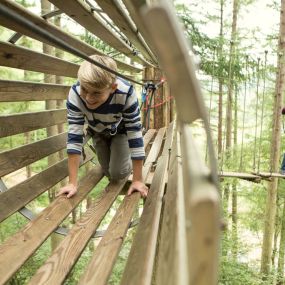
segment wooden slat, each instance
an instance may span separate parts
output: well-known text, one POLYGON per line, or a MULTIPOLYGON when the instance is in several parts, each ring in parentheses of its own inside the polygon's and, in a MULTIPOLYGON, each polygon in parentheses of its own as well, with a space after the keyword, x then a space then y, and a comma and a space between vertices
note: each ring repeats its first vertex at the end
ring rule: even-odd
MULTIPOLYGON (((51 33, 55 36, 71 46, 89 55, 98 54, 103 56, 103 53, 91 46, 84 42, 79 40, 75 37, 68 34, 49 22, 38 16, 30 12, 19 4, 9 0, 2 0, 0 4, 3 4, 28 20, 40 27, 51 33)), ((20 33, 54 46, 54 44, 48 41, 44 38, 35 33, 29 29, 27 29, 22 26, 15 23, 15 21, 5 19, 0 16, 0 24, 8 28, 16 31, 20 33)), ((119 68, 123 70, 136 73, 142 70, 138 68, 117 60, 116 61, 119 68)))
POLYGON ((157 56, 170 84, 171 91, 175 98, 178 118, 183 122, 190 123, 199 118, 206 120, 206 111, 202 97, 201 91, 195 72, 193 60, 189 53, 191 49, 188 45, 183 32, 173 11, 173 7, 167 0, 164 4, 160 0, 160 4, 151 8, 144 9, 143 16, 140 18, 143 20, 157 52, 157 56), (155 29, 152 27, 160 27, 155 29))
POLYGON ((182 124, 181 129, 182 161, 183 169, 184 187, 185 199, 186 215, 187 220, 191 222, 191 228, 187 227, 189 270, 190 284, 205 285, 217 284, 218 267, 219 245, 220 224, 219 215, 219 195, 218 190, 209 178, 209 174, 206 168, 198 154, 199 153, 194 143, 194 140, 191 134, 190 126, 182 124))
POLYGON ((149 164, 151 167, 152 165, 156 160, 159 154, 160 150, 163 140, 163 138, 165 134, 166 128, 160 128, 156 136, 150 151, 145 161, 143 171, 143 180, 144 178, 144 181, 148 174, 150 169, 148 168, 149 164))
POLYGON ((67 122, 66 121, 67 114, 65 109, 59 109, 55 110, 50 110, 37 112, 27 113, 14 114, 12 115, 0 116, 0 126, 1 124, 0 133, 0 138, 9 136, 21 133, 23 133, 42 128, 59 124, 67 122))
POLYGON ((121 52, 135 61, 141 64, 145 65, 149 65, 149 63, 138 55, 134 55, 132 48, 128 45, 113 32, 100 18, 97 14, 93 12, 91 8, 88 5, 81 1, 77 0, 70 1, 68 5, 62 0, 51 0, 50 2, 52 3, 61 10, 68 15, 74 20, 84 27, 89 31, 100 38, 112 47, 121 52))
POLYGON ((140 14, 140 10, 142 6, 146 6, 147 2, 146 0, 135 1, 129 0, 122 0, 122 1, 126 7, 139 32, 141 33, 148 46, 150 47, 151 51, 155 54, 157 54, 155 48, 155 47, 150 39, 149 33, 147 31, 144 25, 143 20, 140 14))
POLYGON ((36 161, 42 158, 60 150, 66 147, 66 139, 67 137, 66 132, 58 135, 42 140, 20 147, 7 151, 0 153, 0 177, 19 169, 36 161))
POLYGON ((256 182, 260 182, 262 178, 262 177, 256 174, 246 173, 233 172, 227 171, 223 171, 219 173, 219 176, 222 178, 237 178, 246 180, 256 182))
POLYGON ((47 284, 53 285, 62 284, 68 274, 81 254, 106 214, 125 184, 127 179, 123 179, 115 183, 110 183, 107 187, 108 191, 103 190, 99 196, 97 197, 95 202, 72 228, 69 233, 56 249, 51 256, 32 278, 29 283, 30 285, 47 284))
MULTIPOLYGON (((87 212, 76 224, 71 230, 68 235, 60 244, 49 259, 45 263, 37 272, 35 276, 31 280, 30 284, 50 284, 52 285, 61 284, 71 269, 81 253, 82 252, 108 210, 116 197, 119 194, 126 182, 127 178, 116 183, 112 183, 107 187, 108 191, 103 191, 96 201, 95 204, 90 207, 87 212), (53 264, 52 268, 49 266, 53 264)), ((149 130, 144 137, 144 145, 147 146, 149 141, 155 133, 155 130, 149 130)))
POLYGON ((41 72, 51 74, 76 78, 79 65, 69 62, 60 59, 52 56, 33 51, 29 49, 13 45, 8 43, 0 42, 0 65, 10 67, 32 71, 41 72))
POLYGON ((28 82, 20 81, 16 81, 0 80, 0 102, 12 102, 33 101, 56 100, 62 100, 67 99, 68 93, 71 86, 65 85, 52 84, 44 83, 28 82))
MULTIPOLYGON (((126 196, 121 204, 101 241, 98 246, 84 274, 80 280, 79 284, 85 285, 92 284, 100 285, 102 284, 106 284, 124 239, 134 211, 140 199, 140 194, 136 192, 130 196, 126 196)), ((165 127, 159 130, 143 168, 143 179, 145 179, 154 161, 156 160, 160 150, 165 132, 165 127)))
MULTIPOLYGON (((2 221, 23 207, 38 196, 43 193, 50 188, 63 179, 68 175, 68 170, 67 159, 64 159, 48 168, 17 185, 16 185, 4 192, 0 193, 0 222, 2 221)), ((86 159, 80 164, 82 165, 91 160, 93 156, 90 152, 86 152, 86 159)))
POLYGON ((149 129, 145 135, 144 136, 144 144, 145 148, 146 148, 153 137, 155 135, 156 131, 155 129, 149 129))
POLYGON ((77 194, 69 199, 64 195, 57 198, 33 220, 30 222, 21 230, 4 242, 0 247, 0 284, 5 284, 9 279, 48 237, 77 205, 81 202, 100 180, 104 176, 100 166, 97 166, 92 170, 81 180, 77 194))
POLYGON ((127 37, 138 50, 143 54, 145 58, 151 61, 155 62, 157 61, 154 55, 147 45, 139 32, 134 24, 130 19, 127 13, 121 5, 117 0, 97 0, 96 2, 117 26, 127 37))
POLYGON ((137 231, 136 235, 134 239, 123 276, 120 284, 151 284, 154 260, 155 260, 155 255, 161 210, 165 186, 167 179, 167 175, 169 155, 169 151, 172 143, 173 123, 166 134, 167 140, 164 146, 163 155, 159 158, 155 173, 143 211, 137 231))
POLYGON ((158 285, 183 284, 187 284, 188 275, 185 267, 187 266, 187 260, 185 260, 185 253, 187 250, 185 247, 186 234, 180 237, 182 229, 181 226, 181 221, 179 217, 183 211, 183 201, 181 202, 181 194, 183 194, 183 183, 181 167, 181 154, 179 149, 177 134, 177 130, 171 151, 171 155, 169 164, 168 181, 166 192, 164 199, 163 214, 161 223, 159 243, 158 246, 156 265, 155 271, 153 275, 153 282, 158 285))

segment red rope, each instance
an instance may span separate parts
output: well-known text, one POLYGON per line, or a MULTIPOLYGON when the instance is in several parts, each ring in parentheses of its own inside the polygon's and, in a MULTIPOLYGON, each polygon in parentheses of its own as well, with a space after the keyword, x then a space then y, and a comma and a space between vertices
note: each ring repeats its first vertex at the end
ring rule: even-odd
MULTIPOLYGON (((171 96, 169 97, 165 100, 162 102, 156 104, 149 107, 147 107, 143 108, 143 111, 146 111, 148 108, 153 109, 158 107, 173 99, 173 96, 171 96)), ((146 100, 147 106, 148 104, 148 97, 147 95, 146 100)))

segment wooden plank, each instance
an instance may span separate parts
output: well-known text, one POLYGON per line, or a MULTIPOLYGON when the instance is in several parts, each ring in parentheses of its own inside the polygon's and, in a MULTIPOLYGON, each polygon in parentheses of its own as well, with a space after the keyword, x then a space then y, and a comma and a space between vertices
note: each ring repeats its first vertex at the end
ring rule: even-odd
POLYGON ((188 274, 185 266, 187 266, 187 260, 185 260, 185 252, 187 252, 185 245, 185 232, 180 238, 181 230, 181 225, 179 215, 184 208, 179 197, 183 192, 183 182, 181 168, 181 157, 177 136, 178 132, 175 132, 175 137, 171 151, 171 155, 169 164, 168 179, 168 183, 164 200, 163 212, 160 231, 160 235, 157 253, 156 267, 153 276, 153 282, 158 285, 183 284, 187 284, 188 274), (181 246, 182 248, 185 251, 181 251, 181 246))
POLYGON ((127 178, 117 182, 110 183, 107 187, 108 191, 103 190, 97 198, 95 202, 72 228, 66 237, 55 250, 52 255, 37 272, 29 282, 30 285, 47 284, 53 285, 62 284, 64 280, 78 259, 99 225, 125 184, 127 179, 127 178))
POLYGON ((153 137, 155 135, 156 131, 155 129, 149 129, 145 135, 144 136, 144 144, 145 148, 146 148, 153 137))
POLYGON ((237 178, 246 180, 256 182, 260 182, 262 178, 262 177, 256 174, 246 173, 242 173, 226 171, 223 171, 219 173, 219 176, 222 178, 227 178, 225 177, 232 178, 237 178))
POLYGON ((147 44, 150 48, 153 54, 154 52, 155 56, 157 53, 153 44, 150 38, 149 34, 144 25, 143 20, 140 14, 140 10, 142 7, 147 5, 147 1, 145 0, 136 1, 128 0, 122 0, 128 11, 131 18, 135 24, 138 30, 142 35, 147 44))
POLYGON ((64 195, 58 197, 44 210, 33 220, 30 222, 21 230, 4 242, 0 247, 0 284, 5 284, 12 276, 35 251, 60 224, 68 215, 86 196, 100 180, 104 176, 100 166, 97 166, 89 172, 80 182, 79 189, 76 195, 69 199, 64 195))
POLYGON ((63 123, 65 123, 67 119, 66 120, 67 114, 66 109, 59 109, 55 110, 50 110, 42 111, 38 112, 24 113, 9 115, 0 116, 0 138, 27 132, 38 129, 63 123))
MULTIPOLYGON (((84 274, 78 283, 83 285, 93 284, 99 285, 106 284, 122 244, 127 232, 127 230, 134 212, 140 199, 140 194, 136 192, 129 196, 126 195, 110 224, 104 236, 100 242, 84 274)), ((165 128, 159 130, 143 168, 143 179, 145 180, 146 177, 151 168, 153 162, 157 159, 163 139, 165 128)))
POLYGON ((201 118, 206 122, 207 114, 202 97, 200 86, 195 73, 195 66, 193 60, 193 56, 189 56, 190 48, 179 23, 173 11, 173 6, 167 1, 157 1, 160 3, 149 8, 145 8, 141 18, 151 38, 152 44, 154 45, 160 64, 166 75, 170 85, 171 91, 175 98, 178 118, 183 122, 190 123, 199 118, 201 118), (152 27, 160 27, 155 29, 152 27))
POLYGON ((134 24, 125 10, 117 0, 96 0, 97 3, 109 17, 113 22, 127 37, 130 41, 143 55, 147 59, 155 63, 157 62, 156 58, 146 43, 134 24))
POLYGON ((63 60, 52 56, 43 54, 38 52, 32 51, 30 49, 17 46, 8 43, 0 42, 0 65, 10 67, 32 71, 41 72, 51 74, 76 78, 79 65, 69 62, 63 60))
POLYGON ((121 52, 135 61, 143 65, 149 65, 149 63, 141 57, 137 55, 134 55, 133 49, 128 45, 113 32, 102 20, 88 5, 81 1, 77 0, 70 1, 68 5, 63 1, 61 0, 51 0, 50 2, 54 4, 58 8, 68 15, 77 22, 85 28, 92 33, 97 36, 112 47, 121 52))
POLYGON ((0 177, 19 169, 36 161, 42 158, 60 150, 66 147, 66 139, 67 137, 66 132, 58 135, 26 145, 7 151, 0 153, 0 177))
MULTIPOLYGON (((50 188, 63 179, 68 175, 68 170, 67 159, 64 159, 30 178, 4 192, 0 193, 0 222, 1 222, 12 214, 19 210, 27 204, 50 188), (29 190, 33 189, 33 191, 29 190)), ((86 159, 80 163, 82 165, 91 160, 93 156, 89 150, 86 154, 86 159)))
MULTIPOLYGON (((126 182, 127 178, 121 180, 116 183, 112 183, 107 186, 108 191, 103 191, 96 201, 95 204, 90 207, 85 215, 77 222, 68 235, 62 242, 52 255, 38 271, 29 284, 49 284, 53 285, 57 284, 61 284, 74 265, 77 260, 95 231, 116 197, 121 191, 126 182), (51 269, 50 264, 54 264, 51 269)), ((147 146, 149 141, 155 133, 155 130, 149 130, 144 137, 144 145, 147 146)))
POLYGON ((148 156, 147 157, 144 164, 143 174, 143 178, 144 180, 147 176, 149 172, 149 168, 145 166, 152 166, 152 165, 156 160, 159 154, 160 150, 166 130, 166 128, 160 128, 156 136, 151 149, 148 156))
POLYGON ((265 179, 269 179, 274 177, 281 178, 285 178, 285 175, 283 175, 280 173, 263 172, 262 172, 258 172, 260 173, 253 173, 256 175, 261 176, 261 178, 265 179))
POLYGON ((166 134, 167 139, 167 143, 164 145, 163 154, 159 159, 154 175, 153 181, 149 191, 137 231, 136 235, 134 239, 122 279, 120 284, 134 284, 138 285, 147 284, 151 284, 154 260, 155 260, 155 255, 161 210, 165 187, 167 179, 167 175, 169 156, 169 149, 174 138, 168 137, 173 135, 173 131, 171 127, 166 134))
MULTIPOLYGON (((89 55, 98 54, 103 56, 103 53, 90 45, 79 40, 75 37, 70 35, 63 31, 59 28, 40 17, 31 12, 26 9, 21 5, 9 0, 2 0, 1 3, 6 6, 33 23, 49 32, 58 38, 62 40, 71 46, 89 55)), ((44 38, 35 33, 29 29, 27 29, 22 26, 17 24, 12 20, 7 20, 0 16, 0 21, 1 25, 38 40, 54 46, 54 44, 48 41, 44 38)), ((127 71, 136 73, 141 72, 141 69, 130 65, 125 63, 118 60, 115 60, 117 63, 119 69, 127 71)))
POLYGON ((63 100, 67 99, 68 93, 71 86, 65 85, 52 84, 44 83, 30 82, 18 81, 0 80, 0 102, 12 102, 33 101, 56 100, 63 100))
POLYGON ((181 124, 181 134, 182 156, 184 187, 185 200, 186 216, 187 221, 191 222, 191 227, 187 227, 188 252, 190 284, 205 285, 217 284, 219 247, 220 224, 219 215, 219 195, 218 190, 209 178, 209 173, 198 154, 198 152, 192 136, 190 126, 181 124))

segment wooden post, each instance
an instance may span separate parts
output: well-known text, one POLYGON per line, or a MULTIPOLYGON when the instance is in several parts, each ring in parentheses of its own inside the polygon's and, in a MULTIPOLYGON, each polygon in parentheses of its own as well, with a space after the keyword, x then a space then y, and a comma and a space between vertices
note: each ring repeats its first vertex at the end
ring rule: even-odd
MULTIPOLYGON (((146 117, 147 113, 146 115, 147 102, 146 101, 143 105, 142 110, 142 117, 143 127, 147 129, 154 128, 154 123, 153 112, 150 110, 149 109, 150 115, 149 126, 148 123, 148 118, 146 117)), ((144 82, 147 82, 153 80, 154 76, 154 69, 150 67, 146 67, 148 68, 144 68, 143 73, 143 78, 144 82)), ((150 100, 150 97, 147 99, 150 100)))
MULTIPOLYGON (((168 126, 171 116, 170 108, 171 104, 170 100, 171 96, 170 94, 170 90, 166 82, 161 85, 158 88, 155 92, 150 106, 155 106, 149 110, 150 114, 149 127, 148 124, 148 118, 145 118, 147 105, 145 101, 142 110, 143 113, 142 118, 145 128, 153 128, 158 129, 165 126, 168 126)), ((155 84, 159 83, 163 76, 161 69, 155 68, 144 68, 144 74, 143 78, 145 82, 152 82, 155 84)), ((150 103, 150 94, 148 100, 150 103)))

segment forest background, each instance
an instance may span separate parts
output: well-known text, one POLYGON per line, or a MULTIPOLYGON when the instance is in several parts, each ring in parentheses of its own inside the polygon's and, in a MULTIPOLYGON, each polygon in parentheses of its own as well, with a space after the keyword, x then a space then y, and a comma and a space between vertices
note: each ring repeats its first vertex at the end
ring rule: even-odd
MULTIPOLYGON (((231 1, 224 0, 194 1, 175 1, 175 9, 185 28, 185 36, 191 41, 198 64, 197 75, 200 80, 214 137, 220 171, 252 172, 273 171, 271 149, 274 142, 272 138, 272 125, 276 116, 274 109, 276 89, 276 77, 278 73, 278 60, 282 56, 278 47, 281 3, 276 1, 251 0, 231 1)), ((220 265, 219 284, 284 284, 284 260, 285 238, 284 182, 280 179, 277 184, 276 197, 276 210, 274 214, 274 224, 271 244, 264 241, 270 234, 266 234, 266 214, 268 187, 268 181, 258 183, 226 178, 221 183, 221 194, 223 205, 223 216, 225 227, 222 237, 220 265), (269 261, 265 254, 270 251, 269 261)), ((12 284, 25 284, 36 270, 42 265, 46 257, 56 246, 62 237, 55 233, 28 261, 10 282, 12 284)), ((66 16, 61 15, 50 20, 64 29, 113 57, 127 61, 122 54, 118 54, 110 47, 89 33, 66 16)), ((73 80, 45 76, 39 73, 0 67, 0 79, 72 84, 73 80)), ((20 102, 15 103, 0 103, 0 114, 11 114, 61 108, 65 102, 20 102)), ((43 138, 59 130, 50 128, 0 139, 1 152, 43 138)), ((52 156, 41 160, 3 179, 4 183, 9 187, 53 164, 56 158, 52 156)), ((66 53, 62 53, 37 41, 23 36, 16 44, 64 58, 77 63, 82 61, 66 53)), ((2 242, 28 222, 22 215, 17 212, 0 225, 0 241, 2 242)), ((129 232, 113 272, 109 284, 118 284, 127 258, 131 240, 136 229, 132 228, 129 232)), ((95 239, 89 243, 81 258, 67 280, 65 284, 76 284, 81 273, 90 258, 99 239, 95 239)), ((60 185, 26 206, 35 213, 39 212, 51 202, 60 185)), ((18 3, 38 14, 46 13, 52 9, 47 1, 17 0, 18 3)), ((86 200, 73 214, 64 221, 63 226, 68 227, 77 220, 91 201, 86 200)), ((201 146, 201 153, 207 162, 206 149, 203 137, 200 132, 201 125, 198 121, 194 126, 196 137, 201 146)), ((15 33, 0 26, 0 40, 6 42, 15 33)), ((105 229, 116 209, 116 202, 113 208, 103 221, 99 229, 105 229)), ((105 180, 91 194, 91 200, 107 185, 105 180)), ((285 148, 283 141, 278 159, 279 165, 285 148)))

